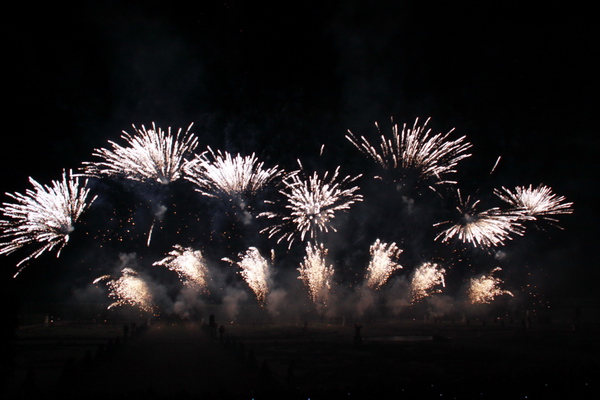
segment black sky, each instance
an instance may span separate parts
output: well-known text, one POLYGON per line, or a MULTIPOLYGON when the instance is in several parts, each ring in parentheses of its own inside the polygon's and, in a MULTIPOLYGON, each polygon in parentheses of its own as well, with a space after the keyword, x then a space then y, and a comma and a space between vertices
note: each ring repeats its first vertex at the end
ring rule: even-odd
POLYGON ((552 279, 567 296, 579 296, 575 287, 583 285, 585 295, 593 295, 599 275, 596 253, 598 218, 597 156, 600 149, 597 131, 597 37, 590 8, 543 2, 492 1, 431 2, 427 1, 392 1, 375 2, 342 0, 264 5, 259 2, 202 1, 184 5, 162 1, 88 2, 67 6, 54 2, 41 5, 21 4, 6 13, 3 25, 6 111, 1 153, 3 192, 25 191, 29 175, 41 182, 59 178, 63 168, 78 168, 82 161, 88 161, 94 148, 102 147, 135 124, 187 127, 192 121, 202 144, 228 151, 255 152, 268 162, 284 164, 301 157, 312 160, 324 143, 330 165, 349 163, 348 170, 360 170, 363 160, 343 137, 347 129, 360 134, 375 134, 374 121, 412 123, 416 117, 431 117, 434 130, 447 131, 453 127, 473 143, 473 157, 465 163, 464 185, 478 187, 498 156, 503 156, 495 178, 505 186, 545 183, 574 203, 576 212, 560 221, 565 230, 553 233, 552 253, 539 255, 541 259, 553 259, 552 279))

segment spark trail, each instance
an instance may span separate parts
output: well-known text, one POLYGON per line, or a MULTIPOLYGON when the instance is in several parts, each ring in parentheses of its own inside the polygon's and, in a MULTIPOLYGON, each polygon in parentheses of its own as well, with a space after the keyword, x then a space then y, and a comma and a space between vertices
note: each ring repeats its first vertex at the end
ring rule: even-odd
POLYGON ((30 177, 29 180, 34 189, 27 189, 25 194, 17 193, 13 194, 7 193, 17 203, 4 203, 0 210, 6 219, 0 221, 0 228, 2 232, 0 240, 8 239, 8 242, 0 242, 0 254, 10 254, 24 247, 38 245, 39 247, 16 265, 20 268, 14 276, 15 277, 24 269, 24 264, 32 258, 36 258, 45 251, 50 251, 57 247, 57 257, 59 257, 62 249, 68 242, 75 224, 83 212, 92 204, 96 197, 88 200, 89 190, 86 186, 86 182, 72 177, 72 172, 63 171, 62 181, 52 181, 50 185, 42 185, 30 177))
POLYGON ((272 269, 270 261, 263 257, 258 249, 254 247, 251 247, 244 253, 239 254, 240 261, 234 261, 228 258, 223 258, 222 260, 238 265, 241 269, 240 273, 249 286, 253 291, 260 305, 264 307, 269 291, 269 285, 271 278, 272 269))
POLYGON ((269 238, 279 236, 277 243, 287 241, 290 247, 295 239, 299 236, 302 242, 307 238, 313 240, 317 239, 318 234, 336 230, 332 222, 338 212, 345 211, 349 209, 354 202, 362 201, 362 195, 358 194, 359 187, 350 185, 362 175, 353 177, 347 176, 338 181, 340 167, 338 167, 330 177, 327 171, 322 178, 316 173, 306 179, 302 177, 297 173, 292 174, 283 180, 285 187, 280 192, 287 201, 285 208, 290 212, 285 214, 274 212, 263 212, 259 216, 280 221, 262 230, 261 233, 268 233, 269 238))
POLYGON ((501 289, 500 285, 504 282, 500 279, 493 276, 494 273, 501 270, 501 268, 496 268, 491 271, 489 275, 483 275, 479 277, 470 279, 469 286, 467 293, 469 301, 474 304, 488 304, 498 296, 506 294, 514 298, 514 296, 510 291, 501 289))
POLYGON ((389 170, 399 170, 405 174, 409 171, 414 171, 420 180, 426 181, 433 180, 433 184, 455 184, 455 181, 446 180, 444 176, 456 172, 455 168, 459 161, 472 155, 466 152, 473 146, 463 136, 455 140, 450 140, 449 137, 453 129, 447 133, 431 135, 431 129, 426 128, 429 118, 423 125, 419 126, 417 117, 411 129, 405 123, 399 133, 397 124, 393 124, 391 138, 381 135, 379 146, 373 145, 362 135, 358 140, 350 130, 346 137, 354 146, 364 154, 372 159, 384 169, 389 170))
POLYGON ((328 251, 324 248, 323 244, 313 245, 309 242, 306 248, 306 255, 298 270, 301 274, 297 279, 301 279, 308 288, 310 297, 315 304, 319 306, 326 306, 334 272, 333 265, 327 265, 327 255, 328 251))
POLYGON ((411 280, 411 287, 412 301, 416 302, 429 295, 441 292, 440 285, 445 288, 445 280, 444 276, 446 271, 437 264, 438 263, 425 262, 414 271, 411 280))
POLYGON ((377 239, 375 243, 370 246, 370 252, 371 258, 366 273, 366 283, 369 288, 374 289, 379 289, 388 279, 395 270, 403 268, 395 261, 403 251, 397 247, 396 243, 386 244, 377 239))
POLYGON ((121 272, 122 276, 118 278, 108 275, 101 276, 93 281, 94 285, 106 280, 106 285, 109 291, 109 296, 116 300, 107 308, 110 309, 119 306, 128 305, 137 306, 142 310, 148 312, 153 312, 155 308, 151 291, 148 284, 138 272, 130 268, 123 268, 121 272))
POLYGON ((206 290, 208 279, 208 269, 206 260, 201 251, 188 247, 184 247, 177 244, 173 246, 173 250, 169 252, 167 257, 154 263, 153 266, 163 266, 176 273, 185 286, 201 291, 206 290))
POLYGON ((442 242, 448 242, 455 237, 463 243, 469 243, 478 248, 487 248, 501 246, 508 240, 512 240, 512 235, 517 235, 522 236, 524 233, 524 228, 521 222, 523 218, 521 213, 510 211, 503 211, 496 207, 480 212, 476 210, 479 201, 472 201, 469 195, 464 201, 458 190, 458 204, 456 208, 460 218, 458 222, 452 222, 448 221, 435 224, 434 226, 439 226, 447 224, 452 226, 440 232, 435 238, 435 240, 441 239, 442 242))
POLYGON ((95 177, 110 176, 116 176, 131 180, 142 182, 157 182, 161 184, 167 184, 183 177, 183 168, 186 162, 184 157, 195 149, 197 145, 197 137, 189 132, 193 124, 191 124, 183 135, 181 127, 176 134, 172 134, 170 126, 166 132, 152 124, 152 128, 147 130, 143 124, 141 128, 132 125, 135 131, 134 136, 123 130, 121 138, 125 140, 128 146, 122 146, 114 142, 108 141, 112 146, 112 150, 104 148, 95 150, 92 155, 104 160, 97 162, 84 162, 84 175, 95 177))

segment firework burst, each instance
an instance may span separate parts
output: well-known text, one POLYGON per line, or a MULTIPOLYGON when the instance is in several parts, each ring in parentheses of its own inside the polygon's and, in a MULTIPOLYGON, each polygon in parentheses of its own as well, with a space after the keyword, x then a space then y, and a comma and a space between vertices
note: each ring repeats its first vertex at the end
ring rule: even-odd
POLYGON ((306 250, 306 255, 298 270, 301 275, 297 278, 302 280, 309 290, 309 294, 313 302, 318 305, 326 305, 332 281, 334 270, 332 265, 327 265, 327 251, 322 244, 314 245, 308 243, 306 250))
POLYGON ((514 296, 510 291, 501 289, 500 285, 504 282, 500 279, 493 276, 494 273, 501 270, 501 268, 496 268, 491 271, 489 275, 483 275, 479 277, 470 279, 469 285, 467 293, 469 301, 474 304, 488 304, 498 296, 506 294, 514 298, 514 296))
POLYGON ((467 151, 472 145, 465 141, 465 135, 455 140, 449 140, 449 136, 454 129, 445 134, 440 133, 435 135, 431 135, 431 129, 426 128, 429 119, 419 127, 417 118, 412 128, 408 128, 405 123, 400 133, 397 124, 393 124, 391 139, 381 135, 381 142, 378 148, 372 144, 362 135, 359 140, 349 130, 346 137, 354 146, 364 154, 371 158, 384 169, 389 170, 415 171, 420 180, 434 180, 434 184, 455 184, 455 181, 444 180, 444 176, 456 172, 455 168, 459 161, 470 156, 467 151))
POLYGON ((149 286, 142 276, 136 271, 130 268, 123 268, 121 272, 122 276, 118 278, 108 275, 101 276, 93 281, 94 285, 106 280, 106 285, 109 291, 109 296, 116 300, 107 308, 110 309, 119 306, 128 305, 137 306, 142 310, 148 312, 153 312, 155 308, 153 301, 153 297, 149 286))
POLYGON ((553 216, 573 213, 573 202, 565 202, 565 197, 554 194, 551 188, 541 184, 537 188, 533 188, 531 184, 529 187, 519 186, 512 191, 504 187, 494 190, 495 194, 504 201, 512 206, 517 211, 523 213, 526 218, 540 218, 554 222, 558 220, 553 216))
POLYGON ((330 177, 327 171, 321 179, 316 172, 307 179, 303 179, 298 173, 290 174, 283 182, 285 186, 280 192, 287 200, 285 207, 289 211, 288 215, 271 212, 265 212, 258 215, 264 217, 278 219, 280 222, 264 229, 260 232, 268 233, 268 237, 279 236, 277 243, 286 240, 290 246, 298 235, 303 242, 305 238, 316 239, 318 234, 336 230, 332 224, 337 212, 348 210, 352 204, 358 201, 362 201, 362 195, 356 193, 360 187, 350 185, 362 175, 354 177, 346 176, 338 181, 340 166, 335 171, 330 177))
POLYGON ((229 153, 219 151, 215 152, 209 147, 208 151, 199 155, 193 160, 186 164, 185 170, 186 174, 185 178, 195 184, 198 192, 205 196, 212 197, 224 197, 236 199, 242 199, 247 196, 256 194, 262 188, 274 179, 281 176, 284 172, 277 166, 265 169, 263 161, 258 163, 258 159, 254 153, 243 158, 240 154, 233 156, 229 153))
POLYGON ((429 295, 442 292, 439 286, 445 287, 445 269, 441 268, 437 263, 425 262, 413 272, 411 280, 411 287, 412 301, 416 302, 429 295))
POLYGON ((269 284, 271 277, 271 264, 268 259, 263 257, 258 249, 254 247, 251 247, 244 253, 239 254, 240 260, 236 262, 228 258, 223 258, 222 260, 238 265, 241 269, 240 273, 251 289, 253 290, 260 305, 264 307, 269 291, 269 284))
POLYGON ((0 221, 0 228, 2 232, 0 239, 9 239, 9 242, 0 242, 0 254, 10 254, 26 246, 35 245, 41 246, 17 264, 20 268, 14 276, 18 275, 24 267, 23 264, 29 260, 37 257, 45 251, 50 251, 57 247, 57 258, 62 249, 67 243, 77 221, 82 213, 92 204, 96 197, 88 200, 89 190, 86 186, 86 182, 73 177, 71 172, 63 171, 62 181, 52 181, 51 185, 42 185, 30 177, 29 180, 34 188, 26 190, 25 194, 17 193, 13 194, 7 193, 17 203, 4 203, 0 210, 7 219, 0 221))
POLYGON ((161 260, 152 264, 155 266, 163 266, 176 273, 182 281, 184 285, 197 290, 206 290, 208 278, 208 269, 206 259, 200 250, 195 250, 189 247, 184 247, 180 245, 174 245, 172 251, 168 253, 168 256, 161 260))
POLYGON ((366 273, 366 283, 369 288, 374 289, 379 289, 388 279, 395 270, 403 268, 395 261, 403 251, 397 247, 396 243, 386 244, 377 239, 375 243, 370 248, 370 252, 371 258, 366 273))
POLYGON ((124 147, 110 140, 113 150, 103 148, 94 150, 93 156, 100 157, 105 161, 97 162, 84 162, 83 170, 85 175, 97 177, 106 176, 117 176, 136 181, 145 182, 157 182, 163 184, 167 184, 183 177, 183 167, 187 160, 183 158, 197 147, 197 139, 195 135, 188 133, 192 126, 191 124, 183 135, 181 127, 176 134, 172 134, 170 126, 166 132, 152 124, 152 128, 147 130, 143 125, 139 128, 132 124, 136 134, 132 135, 123 130, 121 138, 125 140, 128 146, 124 147))
POLYGON ((457 210, 460 216, 460 221, 452 223, 448 221, 435 224, 437 226, 448 224, 452 225, 438 234, 435 238, 435 240, 441 239, 442 242, 447 242, 456 236, 462 243, 469 243, 478 248, 487 248, 501 246, 508 240, 512 240, 512 235, 517 235, 522 236, 524 233, 524 228, 521 222, 524 216, 520 213, 511 211, 503 211, 498 208, 493 208, 480 212, 475 211, 480 201, 472 201, 469 195, 464 201, 458 190, 458 203, 457 210))

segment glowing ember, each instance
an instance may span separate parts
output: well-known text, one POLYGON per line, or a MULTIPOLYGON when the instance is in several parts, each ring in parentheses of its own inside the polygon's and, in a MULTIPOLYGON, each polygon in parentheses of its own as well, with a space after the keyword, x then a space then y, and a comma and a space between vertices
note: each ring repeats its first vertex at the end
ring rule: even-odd
POLYGON ((207 263, 201 251, 179 245, 174 245, 172 251, 168 253, 169 255, 162 260, 153 263, 154 266, 163 266, 177 273, 182 282, 187 286, 197 290, 205 290, 207 285, 208 273, 207 263))
POLYGON ((223 258, 222 260, 238 265, 241 269, 240 273, 250 287, 254 292, 259 303, 264 306, 269 290, 269 283, 271 275, 271 265, 268 260, 263 257, 258 249, 254 247, 250 247, 246 252, 239 255, 240 261, 236 262, 228 258, 223 258))
POLYGON ((336 183, 339 174, 339 166, 330 178, 326 172, 322 179, 315 173, 305 181, 297 174, 292 174, 283 181, 285 188, 279 192, 287 198, 286 207, 291 213, 284 215, 273 212, 260 213, 261 217, 280 219, 280 222, 261 231, 267 232, 269 238, 280 234, 277 244, 286 239, 290 247, 298 234, 303 242, 307 236, 311 239, 317 239, 317 234, 336 230, 332 223, 337 212, 349 209, 352 204, 358 201, 362 201, 362 196, 356 193, 360 187, 356 186, 345 187, 360 177, 361 175, 354 177, 347 176, 336 183), (291 226, 291 231, 285 230, 291 226))
POLYGON ((493 276, 494 273, 501 270, 500 268, 494 268, 489 275, 483 275, 477 278, 471 278, 468 290, 467 292, 469 301, 476 304, 488 304, 498 296, 506 294, 512 297, 515 297, 510 291, 501 289, 499 287, 503 282, 498 278, 493 276))
POLYGON ((29 180, 34 188, 26 190, 25 194, 17 193, 13 194, 7 193, 16 203, 4 203, 0 210, 7 219, 0 221, 0 228, 2 232, 0 239, 9 239, 9 242, 0 242, 0 254, 9 254, 26 246, 35 245, 41 246, 28 256, 19 262, 16 266, 22 266, 15 275, 16 277, 22 270, 25 262, 38 256, 45 251, 57 248, 57 257, 69 240, 69 236, 81 214, 92 204, 96 197, 88 200, 89 189, 85 188, 86 183, 72 177, 72 172, 63 171, 62 181, 52 181, 51 185, 42 185, 30 177, 29 180))
POLYGON ((477 212, 476 209, 479 201, 471 202, 470 195, 464 202, 460 194, 458 190, 458 196, 459 202, 457 209, 461 218, 458 222, 452 223, 447 221, 434 225, 439 226, 443 224, 452 224, 449 228, 445 229, 436 236, 435 240, 441 239, 442 242, 447 242, 456 236, 459 240, 465 243, 469 243, 476 247, 483 248, 496 247, 504 244, 508 240, 512 239, 511 235, 515 234, 521 236, 524 234, 524 229, 521 223, 522 217, 519 213, 510 211, 503 211, 498 208, 492 208, 482 212, 477 212))
POLYGON ((333 265, 327 265, 327 251, 322 244, 314 245, 308 243, 306 250, 306 255, 298 270, 301 274, 297 279, 301 279, 308 288, 310 296, 314 303, 320 305, 326 305, 334 272, 333 265))
POLYGON ((108 309, 119 306, 128 305, 136 306, 147 312, 152 312, 155 308, 153 301, 153 296, 147 283, 138 272, 130 268, 123 268, 121 272, 122 276, 118 278, 107 275, 102 276, 94 280, 93 283, 97 284, 105 280, 109 291, 109 296, 117 301, 109 305, 108 309))
POLYGON ((157 182, 163 184, 167 184, 183 177, 183 167, 186 161, 183 157, 195 149, 197 145, 197 139, 193 134, 189 134, 192 124, 183 135, 181 127, 174 136, 169 126, 167 133, 153 123, 152 128, 148 130, 142 125, 141 130, 132 125, 137 135, 131 135, 124 131, 121 137, 127 142, 128 147, 123 147, 109 140, 114 150, 102 149, 96 149, 92 154, 105 160, 100 162, 84 162, 84 171, 86 175, 97 177, 106 176, 117 176, 132 180, 143 182, 157 182))
POLYGON ((445 134, 431 135, 431 129, 425 129, 429 119, 420 127, 417 118, 411 130, 405 123, 400 133, 397 124, 393 125, 391 138, 387 138, 381 135, 381 142, 378 147, 371 145, 363 135, 358 140, 349 130, 346 138, 363 153, 374 160, 383 168, 388 170, 399 169, 406 171, 415 171, 420 178, 424 180, 435 179, 435 184, 450 183, 456 183, 452 181, 443 180, 442 176, 455 172, 455 167, 459 161, 470 156, 466 151, 473 145, 465 141, 465 135, 455 140, 447 140, 452 130, 445 134))
POLYGON ((439 293, 442 291, 438 286, 445 287, 445 281, 444 276, 446 271, 436 263, 426 262, 417 268, 413 273, 411 281, 411 291, 413 302, 419 301, 421 299, 432 294, 439 293))
POLYGON ((397 247, 396 243, 386 244, 377 239, 375 243, 370 248, 370 252, 371 258, 366 273, 366 280, 367 286, 373 289, 379 289, 388 279, 395 270, 403 268, 395 261, 403 251, 397 247))

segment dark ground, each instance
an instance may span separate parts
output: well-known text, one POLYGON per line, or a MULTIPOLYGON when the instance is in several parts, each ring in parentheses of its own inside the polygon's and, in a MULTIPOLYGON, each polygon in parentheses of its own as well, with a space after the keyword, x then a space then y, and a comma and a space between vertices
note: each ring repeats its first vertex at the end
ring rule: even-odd
POLYGON ((518 321, 482 321, 375 322, 362 324, 360 343, 355 342, 356 326, 338 321, 334 324, 314 323, 290 325, 226 325, 222 336, 196 323, 157 322, 141 333, 124 341, 121 325, 69 325, 49 327, 24 327, 18 330, 16 369, 9 377, 6 390, 9 398, 38 398, 58 396, 66 398, 188 399, 251 399, 272 398, 293 399, 370 398, 477 398, 528 399, 563 398, 595 398, 600 389, 598 347, 600 340, 598 326, 558 324, 533 325, 526 329, 518 321))

